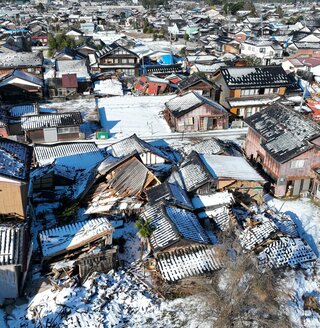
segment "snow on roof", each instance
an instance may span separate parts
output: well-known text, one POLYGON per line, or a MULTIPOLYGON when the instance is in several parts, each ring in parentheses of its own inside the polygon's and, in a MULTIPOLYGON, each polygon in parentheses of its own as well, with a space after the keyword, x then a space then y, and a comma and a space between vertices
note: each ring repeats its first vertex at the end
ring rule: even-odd
POLYGON ((62 78, 62 75, 67 74, 76 74, 78 80, 85 80, 90 79, 90 75, 88 71, 88 68, 86 64, 86 60, 85 59, 83 60, 57 60, 56 62, 56 66, 57 70, 56 75, 57 78, 62 78))
POLYGON ((181 188, 181 186, 176 182, 171 183, 167 181, 157 186, 152 187, 147 189, 146 192, 149 204, 152 206, 156 204, 160 201, 165 200, 178 206, 189 209, 193 209, 192 204, 185 190, 181 188))
POLYGON ((285 72, 281 66, 259 66, 255 67, 225 67, 219 68, 228 86, 234 88, 241 88, 241 89, 249 87, 259 87, 288 86, 292 83, 288 76, 285 72))
POLYGON ((69 250, 76 249, 100 238, 113 232, 112 226, 106 217, 95 219, 86 221, 78 222, 43 231, 39 233, 39 238, 43 256, 46 257, 50 257, 58 255, 63 253, 69 250))
POLYGON ((239 236, 239 240, 241 245, 244 249, 248 251, 252 250, 258 246, 264 241, 268 239, 272 233, 275 233, 278 229, 274 222, 273 221, 266 218, 263 221, 252 227, 250 226, 245 229, 239 236))
POLYGON ((99 104, 100 120, 103 128, 108 130, 111 135, 122 136, 129 136, 135 133, 140 136, 154 136, 166 134, 170 134, 171 132, 170 128, 161 114, 165 107, 165 102, 166 102, 176 96, 127 96, 121 97, 99 98, 99 104))
POLYGON ((158 156, 170 161, 170 160, 161 150, 139 138, 136 134, 133 134, 133 135, 118 142, 113 144, 110 146, 112 153, 112 155, 116 157, 120 157, 128 155, 136 151, 140 154, 142 154, 150 152, 158 156))
POLYGON ((25 226, 24 224, 10 225, 12 224, 0 224, 0 265, 17 265, 22 264, 23 260, 23 254, 25 250, 26 235, 25 226))
POLYGON ((164 105, 170 110, 173 115, 177 117, 181 116, 187 112, 204 104, 211 106, 215 109, 223 113, 227 113, 224 107, 212 100, 201 95, 197 92, 193 91, 186 92, 188 93, 181 94, 170 100, 164 105))
POLYGON ((95 143, 83 142, 75 143, 59 143, 51 145, 41 144, 34 144, 34 150, 36 159, 40 166, 46 165, 56 161, 56 163, 61 165, 72 166, 84 169, 91 165, 96 164, 104 159, 103 155, 95 143))
POLYGON ((251 106, 265 106, 278 100, 281 98, 278 94, 269 94, 271 95, 266 95, 260 96, 262 95, 257 96, 236 98, 227 98, 228 104, 229 102, 230 107, 251 106))
POLYGON ((73 126, 82 124, 82 118, 80 112, 71 112, 69 113, 56 113, 40 115, 34 115, 23 117, 21 120, 21 126, 22 130, 33 130, 52 127, 56 127, 73 126))
POLYGON ((166 249, 182 238, 195 243, 206 244, 210 244, 210 241, 206 233, 201 226, 196 216, 192 212, 172 206, 165 205, 157 205, 159 206, 150 207, 142 214, 146 219, 151 218, 151 224, 154 228, 150 241, 152 246, 155 251, 166 249))
POLYGON ((223 192, 217 192, 212 194, 206 195, 197 195, 192 198, 192 203, 195 209, 207 208, 207 209, 211 208, 218 207, 225 205, 230 205, 234 203, 234 201, 233 194, 228 192, 229 191, 225 191, 223 192))
POLYGON ((23 67, 28 66, 28 67, 41 66, 43 62, 43 59, 40 53, 35 53, 30 52, 26 53, 7 53, 9 54, 3 53, 1 54, 0 63, 0 67, 11 67, 15 68, 23 66, 23 67))
POLYGON ((242 157, 231 156, 217 155, 209 155, 205 154, 203 155, 199 155, 204 164, 208 170, 214 178, 229 178, 238 180, 249 181, 259 181, 263 182, 264 180, 246 160, 242 157))
POLYGON ((280 103, 276 103, 271 105, 260 112, 256 113, 245 120, 247 124, 259 134, 261 135, 264 141, 262 145, 269 154, 280 163, 284 162, 311 148, 312 144, 308 141, 320 136, 320 127, 313 121, 298 113, 290 108, 280 103))
POLYGON ((259 265, 263 268, 277 268, 285 266, 289 266, 295 268, 306 262, 315 261, 317 257, 308 244, 299 238, 282 237, 266 246, 258 255, 258 261, 259 265))
POLYGON ((191 276, 199 275, 204 273, 213 271, 221 268, 221 264, 216 255, 215 251, 213 247, 204 246, 200 246, 186 248, 177 250, 173 252, 168 252, 157 255, 157 263, 161 274, 164 279, 168 281, 174 281, 191 276))
POLYGON ((95 82, 94 83, 94 93, 97 94, 104 95, 119 96, 123 96, 123 91, 122 84, 120 81, 111 79, 106 79, 108 80, 99 80, 95 82))
POLYGON ((183 147, 183 151, 185 154, 189 154, 193 150, 200 154, 218 154, 222 152, 223 152, 223 148, 221 146, 221 141, 217 139, 213 138, 205 140, 199 142, 195 144, 187 144, 187 145, 183 147))
POLYGON ((169 182, 177 181, 180 185, 183 188, 190 192, 194 190, 211 181, 212 181, 212 177, 209 173, 202 161, 200 160, 199 156, 196 152, 192 152, 181 165, 178 171, 173 171, 169 179, 169 182))
POLYGON ((19 143, 8 139, 0 138, 0 175, 20 180, 27 180, 29 177, 29 173, 32 157, 32 148, 24 144, 19 143))

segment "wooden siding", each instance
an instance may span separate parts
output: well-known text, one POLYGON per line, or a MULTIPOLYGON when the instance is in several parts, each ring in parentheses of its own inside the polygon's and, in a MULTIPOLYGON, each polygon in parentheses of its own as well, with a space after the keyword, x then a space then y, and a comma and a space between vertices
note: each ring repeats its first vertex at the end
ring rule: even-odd
POLYGON ((23 219, 26 215, 27 199, 28 187, 27 183, 20 182, 0 181, 0 214, 14 214, 19 216, 23 219))
POLYGON ((180 117, 174 118, 171 114, 169 119, 166 114, 166 117, 169 124, 178 132, 187 132, 200 131, 204 131, 208 130, 201 122, 208 118, 215 120, 215 127, 211 130, 220 129, 226 129, 228 126, 228 114, 219 112, 208 105, 204 104, 180 117), (188 123, 193 120, 193 125, 188 123))
POLYGON ((249 128, 244 147, 245 153, 248 158, 261 163, 264 171, 275 180, 275 195, 279 197, 285 196, 287 191, 287 181, 303 180, 313 176, 313 168, 320 166, 320 150, 316 147, 313 148, 299 155, 284 163, 279 163, 275 160, 261 147, 262 139, 256 132, 249 128), (292 163, 297 160, 305 160, 304 164, 302 168, 296 168, 292 167, 292 163))

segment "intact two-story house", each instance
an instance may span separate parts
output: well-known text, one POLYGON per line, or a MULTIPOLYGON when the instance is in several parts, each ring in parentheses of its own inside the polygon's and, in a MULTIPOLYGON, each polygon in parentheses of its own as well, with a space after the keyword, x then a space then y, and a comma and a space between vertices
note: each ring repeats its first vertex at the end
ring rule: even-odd
POLYGON ((246 118, 259 111, 280 98, 280 96, 284 95, 287 87, 293 84, 292 78, 288 76, 281 66, 258 66, 254 67, 221 67, 219 73, 215 79, 215 82, 220 91, 219 103, 228 109, 235 117, 246 118))
POLYGON ((310 191, 312 187, 315 168, 320 167, 320 127, 316 123, 290 108, 280 103, 276 103, 253 115, 245 120, 249 127, 248 133, 246 137, 244 149, 247 157, 260 164, 262 168, 273 180, 274 192, 275 196, 279 197, 292 196, 298 196, 302 193, 310 191))
POLYGON ((135 53, 116 43, 113 43, 98 51, 94 54, 89 54, 90 65, 92 73, 102 72, 121 73, 125 73, 126 75, 133 76, 138 75, 139 56, 135 53))
POLYGON ((244 41, 241 45, 241 54, 247 56, 252 56, 256 58, 260 59, 262 65, 279 64, 281 63, 283 56, 283 49, 279 43, 275 41, 271 40, 260 40, 256 41, 251 39, 244 41))

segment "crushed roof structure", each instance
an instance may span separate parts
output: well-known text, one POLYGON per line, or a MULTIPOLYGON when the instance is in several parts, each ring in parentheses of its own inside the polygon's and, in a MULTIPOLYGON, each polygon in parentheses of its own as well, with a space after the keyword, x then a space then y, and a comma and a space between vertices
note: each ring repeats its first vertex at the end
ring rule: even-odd
POLYGON ((155 252, 162 251, 171 247, 179 247, 180 240, 184 246, 188 243, 191 244, 210 244, 210 239, 200 224, 195 214, 187 210, 168 205, 159 204, 153 207, 149 207, 143 212, 142 216, 147 219, 151 219, 150 223, 154 230, 150 238, 150 242, 152 247, 155 252))
POLYGON ((320 129, 319 125, 290 108, 280 103, 276 103, 244 120, 255 132, 257 132, 262 138, 262 147, 278 162, 283 163, 310 149, 314 146, 311 142, 314 139, 320 136, 320 129))
POLYGON ((100 218, 74 223, 43 231, 39 233, 39 237, 42 253, 45 258, 48 258, 62 254, 68 251, 77 249, 104 236, 109 235, 113 233, 113 228, 107 218, 104 217, 100 218))
POLYGON ((27 116, 22 118, 21 123, 21 128, 26 131, 29 130, 33 130, 46 128, 53 127, 62 127, 67 126, 82 125, 82 117, 80 112, 71 112, 69 113, 57 113, 41 115, 33 115, 27 116))
POLYGON ((156 258, 158 267, 163 278, 168 281, 175 281, 191 276, 199 275, 217 270, 221 268, 221 264, 217 257, 215 249, 211 246, 199 245, 176 250, 172 252, 165 252, 158 254, 156 258))
POLYGON ((198 214, 197 214, 200 219, 205 218, 209 218, 213 220, 218 228, 222 231, 227 230, 230 226, 230 221, 231 215, 230 208, 234 201, 233 194, 226 191, 223 192, 217 192, 213 194, 205 195, 197 195, 192 198, 192 203, 194 207, 198 214))
POLYGON ((285 266, 289 266, 295 268, 316 260, 318 258, 309 245, 300 238, 288 237, 282 237, 277 240, 275 240, 268 244, 257 256, 258 260, 258 264, 264 269, 269 268, 279 268, 285 266))
POLYGON ((219 69, 225 81, 229 88, 235 88, 239 89, 252 88, 275 87, 287 86, 293 83, 290 78, 283 69, 281 65, 277 66, 268 66, 246 67, 223 67, 219 69))
POLYGON ((27 238, 26 232, 26 228, 25 224, 0 224, 0 265, 22 265, 23 263, 26 250, 25 250, 27 238))
POLYGON ((70 142, 68 143, 58 143, 50 145, 48 144, 34 144, 34 151, 36 160, 40 166, 43 166, 55 162, 61 164, 79 168, 85 168, 89 165, 88 161, 95 164, 104 160, 104 157, 100 150, 95 143, 91 142, 70 142))
POLYGON ((4 176, 10 178, 25 181, 29 179, 29 174, 32 158, 32 149, 31 147, 8 139, 0 138, 0 176, 4 176))
POLYGON ((241 245, 244 250, 249 251, 253 250, 257 247, 262 243, 268 239, 271 239, 271 235, 277 232, 278 230, 277 226, 276 225, 273 221, 268 219, 264 219, 262 222, 258 222, 252 227, 250 226, 245 229, 239 236, 239 240, 241 245))
POLYGON ((189 154, 193 151, 195 151, 200 154, 220 154, 224 153, 224 145, 222 141, 218 139, 214 138, 210 138, 210 139, 200 141, 200 142, 193 144, 187 144, 187 145, 183 147, 183 150, 184 154, 188 155, 189 154))
POLYGON ((176 182, 172 183, 167 181, 157 186, 151 187, 146 190, 146 194, 148 199, 148 203, 152 206, 156 204, 160 201, 164 200, 169 203, 173 204, 180 207, 192 210, 193 206, 186 191, 176 182))
POLYGON ((202 161, 197 153, 193 150, 181 164, 177 170, 173 171, 169 179, 169 182, 177 181, 180 185, 183 188, 189 192, 191 192, 208 183, 213 182, 213 178, 212 176, 202 161))
POLYGON ((133 135, 109 146, 108 149, 110 149, 113 156, 118 157, 122 157, 131 154, 136 151, 141 155, 149 152, 155 154, 155 155, 163 158, 167 161, 171 162, 171 159, 158 148, 148 143, 141 139, 135 134, 133 134, 133 135))
POLYGON ((216 102, 199 94, 198 92, 194 91, 190 91, 186 93, 181 94, 165 103, 166 106, 174 117, 179 117, 187 113, 200 106, 205 105, 211 106, 215 110, 220 113, 229 115, 225 108, 216 102))

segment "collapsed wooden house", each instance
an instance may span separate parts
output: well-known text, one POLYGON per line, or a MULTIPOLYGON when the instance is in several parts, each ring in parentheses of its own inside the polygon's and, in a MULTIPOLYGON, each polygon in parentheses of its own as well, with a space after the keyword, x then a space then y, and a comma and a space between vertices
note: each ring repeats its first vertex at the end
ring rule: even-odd
POLYGON ((281 213, 277 213, 268 208, 258 209, 258 213, 254 213, 249 216, 244 223, 246 228, 239 234, 239 241, 244 251, 252 251, 257 255, 258 265, 262 270, 269 268, 278 268, 288 266, 294 268, 305 265, 305 263, 310 263, 318 258, 307 242, 300 237, 297 226, 288 215, 281 213))
POLYGON ((117 253, 116 249, 112 247, 112 237, 114 229, 107 218, 103 217, 84 221, 78 222, 43 231, 39 233, 39 240, 43 257, 43 262, 48 263, 61 262, 60 267, 66 266, 77 267, 81 278, 94 270, 105 272, 115 268, 117 260, 117 253))
POLYGON ((97 169, 97 175, 94 181, 88 190, 84 193, 83 198, 89 205, 86 214, 101 213, 124 213, 128 214, 136 212, 140 212, 146 198, 144 193, 147 188, 160 184, 160 182, 156 177, 142 162, 137 152, 135 152, 127 156, 117 159, 110 157, 102 162, 97 169))
POLYGON ((221 266, 218 256, 218 252, 214 247, 209 237, 200 224, 196 216, 190 211, 163 203, 158 204, 145 210, 142 215, 145 219, 151 219, 151 225, 154 229, 150 238, 150 242, 161 276, 168 281, 175 281, 190 276, 198 275, 210 272, 219 269, 221 266))
POLYGON ((108 147, 108 149, 114 157, 122 157, 131 154, 136 151, 139 155, 142 161, 146 165, 151 165, 158 164, 171 163, 172 161, 167 154, 166 154, 158 148, 148 143, 141 139, 135 134, 120 141, 115 143, 108 147))
POLYGON ((233 216, 231 212, 231 206, 234 202, 234 198, 232 194, 227 191, 219 192, 208 195, 195 195, 191 200, 196 213, 200 219, 209 220, 214 222, 216 227, 222 231, 228 230, 231 226, 233 216))

